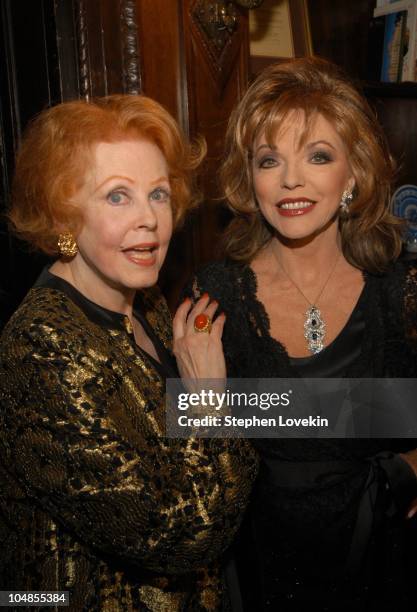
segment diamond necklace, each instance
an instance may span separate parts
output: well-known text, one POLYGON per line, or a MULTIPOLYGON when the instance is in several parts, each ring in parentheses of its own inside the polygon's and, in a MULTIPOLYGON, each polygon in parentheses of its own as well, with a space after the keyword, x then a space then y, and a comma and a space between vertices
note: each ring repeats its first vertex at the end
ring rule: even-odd
POLYGON ((312 354, 318 354, 324 347, 324 341, 326 326, 325 322, 321 315, 321 311, 316 305, 319 299, 323 293, 327 285, 335 270, 341 254, 341 251, 340 251, 330 272, 321 289, 312 303, 306 296, 300 288, 289 275, 285 270, 279 260, 277 259, 279 266, 289 280, 303 297, 309 305, 309 308, 305 311, 304 336, 307 341, 308 348, 312 354))

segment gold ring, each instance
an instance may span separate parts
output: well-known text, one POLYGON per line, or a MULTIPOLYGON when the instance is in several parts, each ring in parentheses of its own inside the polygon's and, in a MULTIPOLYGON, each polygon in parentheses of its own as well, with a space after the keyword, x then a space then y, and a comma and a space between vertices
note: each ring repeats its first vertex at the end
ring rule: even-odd
POLYGON ((194 320, 194 330, 197 332, 201 332, 210 333, 212 325, 212 323, 211 318, 207 315, 203 313, 198 315, 197 315, 194 320))

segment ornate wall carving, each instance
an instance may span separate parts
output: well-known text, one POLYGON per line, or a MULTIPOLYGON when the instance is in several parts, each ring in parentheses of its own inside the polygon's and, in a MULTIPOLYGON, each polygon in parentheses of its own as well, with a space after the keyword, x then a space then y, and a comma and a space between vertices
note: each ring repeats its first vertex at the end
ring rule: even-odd
POLYGON ((140 70, 140 60, 138 48, 138 33, 137 22, 136 5, 134 0, 122 0, 120 7, 121 37, 122 49, 123 78, 124 92, 131 94, 137 94, 141 92, 142 88, 140 70))
POLYGON ((82 97, 89 101, 91 94, 91 81, 89 59, 88 38, 88 34, 86 10, 86 5, 85 0, 76 0, 75 7, 75 14, 77 42, 78 48, 78 61, 80 97, 82 97))
POLYGON ((217 85, 222 88, 227 80, 242 42, 242 29, 238 11, 233 2, 221 2, 209 0, 195 0, 190 3, 189 14, 193 37, 202 50, 217 85))

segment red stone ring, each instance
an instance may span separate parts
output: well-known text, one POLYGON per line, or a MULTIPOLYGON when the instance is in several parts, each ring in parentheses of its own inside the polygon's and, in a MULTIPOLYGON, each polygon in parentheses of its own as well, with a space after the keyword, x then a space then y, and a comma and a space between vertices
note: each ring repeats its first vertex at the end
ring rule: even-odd
POLYGON ((212 325, 212 323, 211 318, 207 315, 203 313, 198 315, 197 315, 194 320, 194 330, 197 332, 203 332, 210 333, 212 325))

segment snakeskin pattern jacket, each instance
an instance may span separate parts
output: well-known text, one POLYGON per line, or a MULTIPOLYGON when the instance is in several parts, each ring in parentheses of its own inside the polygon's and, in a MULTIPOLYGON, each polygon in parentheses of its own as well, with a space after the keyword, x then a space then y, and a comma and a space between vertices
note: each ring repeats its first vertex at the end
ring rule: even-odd
MULTIPOLYGON (((66 282, 45 271, 7 325, 0 342, 0 590, 69 591, 69 611, 140 611, 159 612, 228 610, 228 601, 222 571, 223 556, 238 528, 258 466, 254 452, 243 440, 171 439, 164 437, 165 411, 165 381, 161 366, 137 346, 125 317, 92 303, 66 282)), ((171 319, 166 305, 157 288, 141 291, 137 310, 160 355, 171 347, 171 319)))

